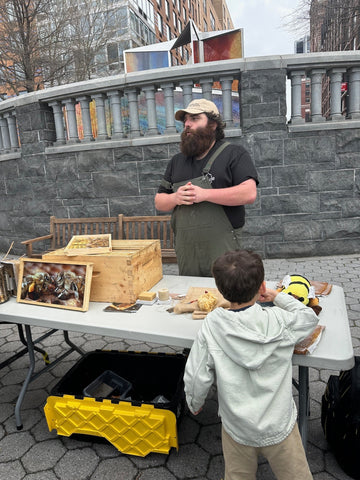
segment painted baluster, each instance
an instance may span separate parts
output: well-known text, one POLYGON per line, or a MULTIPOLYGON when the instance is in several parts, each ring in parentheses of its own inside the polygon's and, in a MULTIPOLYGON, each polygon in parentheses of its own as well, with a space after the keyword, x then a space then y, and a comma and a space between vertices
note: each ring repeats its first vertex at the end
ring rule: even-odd
POLYGON ((85 96, 81 96, 76 99, 80 104, 81 110, 83 129, 84 141, 86 142, 93 141, 95 140, 92 132, 92 129, 90 111, 90 105, 91 97, 86 95, 85 96))

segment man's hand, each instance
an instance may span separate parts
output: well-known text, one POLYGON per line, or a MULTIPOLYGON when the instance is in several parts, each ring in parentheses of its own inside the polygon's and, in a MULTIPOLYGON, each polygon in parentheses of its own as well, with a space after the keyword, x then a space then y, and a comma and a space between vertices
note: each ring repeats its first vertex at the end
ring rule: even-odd
POLYGON ((175 193, 175 197, 176 205, 191 205, 194 203, 195 199, 194 185, 190 182, 189 181, 186 185, 179 187, 177 191, 175 193))

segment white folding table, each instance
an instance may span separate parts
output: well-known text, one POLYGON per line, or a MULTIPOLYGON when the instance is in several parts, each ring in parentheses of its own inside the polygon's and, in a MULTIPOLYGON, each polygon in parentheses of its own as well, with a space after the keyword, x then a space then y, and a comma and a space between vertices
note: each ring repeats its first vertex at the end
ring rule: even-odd
MULTIPOLYGON (((28 344, 30 364, 28 373, 18 398, 15 410, 17 428, 22 429, 20 409, 28 385, 34 378, 35 359, 33 342, 31 331, 32 326, 42 327, 46 329, 63 330, 71 351, 76 350, 82 352, 68 339, 67 332, 72 331, 162 344, 190 348, 201 324, 201 320, 193 320, 190 313, 178 315, 167 312, 168 305, 143 305, 136 313, 104 312, 105 303, 91 302, 87 312, 83 312, 19 303, 14 298, 0 305, 0 321, 24 325, 28 344)), ((322 338, 314 353, 310 355, 293 355, 293 365, 299 366, 299 379, 297 385, 299 392, 299 428, 305 445, 307 440, 307 422, 309 414, 309 367, 320 368, 337 371, 351 369, 354 364, 354 355, 343 289, 334 285, 331 294, 320 298, 321 312, 319 316, 319 323, 325 326, 322 338)), ((171 293, 187 294, 189 287, 215 287, 214 278, 174 276, 165 276, 152 290, 156 291, 161 288, 168 288, 171 293)), ((269 287, 274 287, 275 282, 268 282, 269 287)))

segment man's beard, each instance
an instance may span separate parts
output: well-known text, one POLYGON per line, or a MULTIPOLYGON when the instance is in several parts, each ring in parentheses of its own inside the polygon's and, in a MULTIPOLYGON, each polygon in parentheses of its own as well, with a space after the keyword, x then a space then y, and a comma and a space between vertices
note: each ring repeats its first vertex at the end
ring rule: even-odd
POLYGON ((195 130, 188 129, 187 131, 185 128, 181 135, 181 140, 180 149, 183 154, 188 157, 200 157, 210 148, 216 137, 215 130, 208 125, 207 126, 199 128, 195 130), (191 134, 187 135, 190 130, 191 134))

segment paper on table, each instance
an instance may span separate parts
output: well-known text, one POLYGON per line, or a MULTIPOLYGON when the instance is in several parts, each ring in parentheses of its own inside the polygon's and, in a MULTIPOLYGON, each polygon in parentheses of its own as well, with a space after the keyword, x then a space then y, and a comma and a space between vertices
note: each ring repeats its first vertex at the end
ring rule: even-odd
POLYGON ((322 325, 317 325, 312 333, 302 341, 295 345, 294 352, 295 354, 299 354, 304 355, 313 353, 320 341, 322 336, 323 331, 326 327, 322 325))

